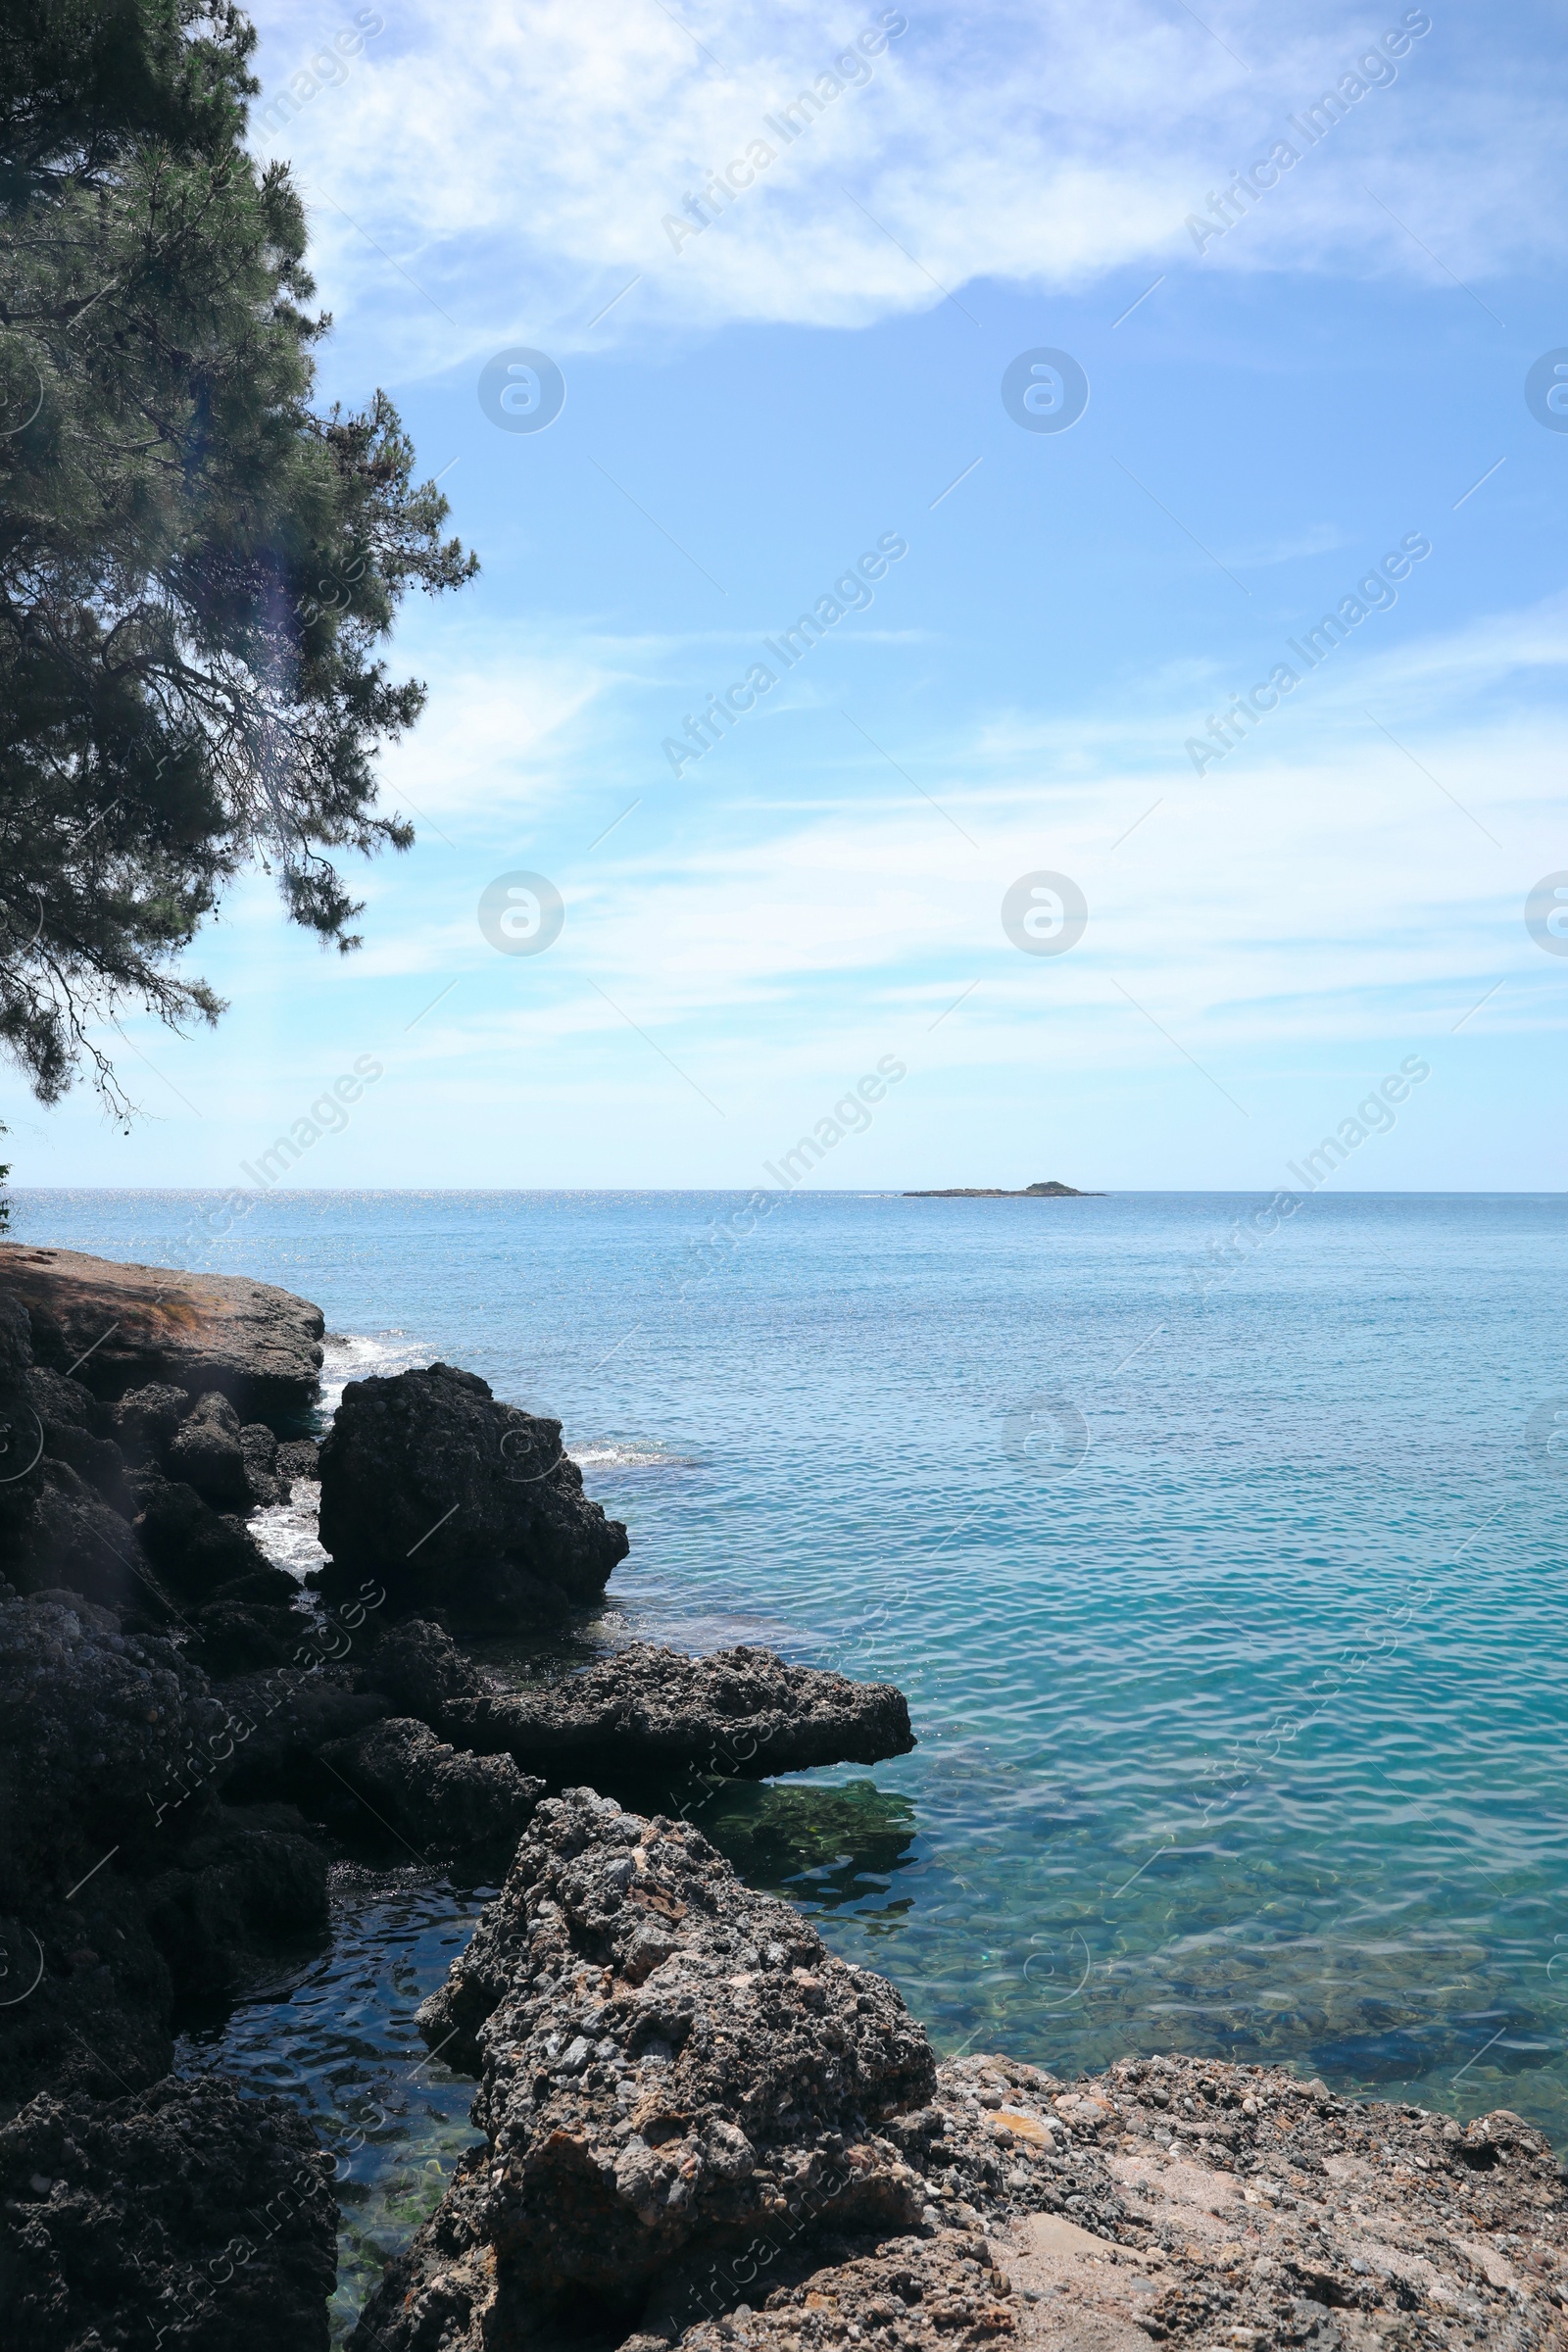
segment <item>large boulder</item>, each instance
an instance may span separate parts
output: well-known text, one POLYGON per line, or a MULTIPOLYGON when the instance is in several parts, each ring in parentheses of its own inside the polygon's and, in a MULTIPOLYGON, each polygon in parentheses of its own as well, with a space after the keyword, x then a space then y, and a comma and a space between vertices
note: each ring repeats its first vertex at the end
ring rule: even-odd
POLYGON ((28 1315, 34 1361, 79 1378, 100 1397, 113 1399, 149 1383, 172 1383, 193 1396, 220 1390, 249 1418, 297 1410, 315 1399, 322 1355, 323 1318, 316 1305, 278 1288, 237 1276, 219 1276, 108 1260, 74 1251, 0 1243, 0 1291, 19 1300, 28 1315))
POLYGON ((420 2030, 451 2063, 482 2074, 473 2114, 488 2145, 464 2166, 440 2212, 389 2271, 362 2320, 355 2346, 400 2352, 439 2342, 511 2344, 527 2315, 625 2333, 669 2272, 704 2248, 739 2243, 778 2215, 831 2207, 837 2224, 891 2232, 917 2225, 927 2199, 924 2180, 875 2133, 883 2118, 921 2106, 937 2083, 931 2048, 891 1984, 835 1958, 789 1904, 746 1889, 704 1838, 681 1822, 641 1818, 580 1788, 541 1803, 505 1885, 442 1989, 419 2011, 420 2030), (485 2326, 460 2334, 477 2308, 485 2326))
POLYGON ((769 1650, 746 1645, 695 1658, 656 1644, 631 1643, 574 1674, 515 1692, 451 1697, 440 1710, 439 1725, 446 1737, 482 1752, 502 1751, 556 1782, 582 1780, 621 1787, 651 1779, 668 1782, 673 1796, 682 1774, 755 1780, 838 1763, 871 1763, 906 1753, 915 1746, 906 1696, 894 1686, 858 1683, 832 1672, 790 1665, 769 1650))
POLYGON ((383 1581, 393 1609, 419 1609, 463 1630, 508 1630, 544 1621, 600 1600, 610 1572, 627 1551, 626 1530, 583 1494, 581 1471, 562 1450, 560 1424, 498 1401, 482 1378, 437 1363, 425 1369, 347 1384, 332 1429, 320 1446, 320 1539, 331 1559, 322 1586, 329 1594, 370 1576, 383 1581))
POLYGON ((192 2081, 167 2080, 143 2092, 110 2101, 41 2094, 0 2128, 0 2336, 10 2352, 327 2352, 327 2308, 335 2278, 336 2204, 331 2165, 305 2120, 283 2100, 245 2098, 222 2077, 192 2081))

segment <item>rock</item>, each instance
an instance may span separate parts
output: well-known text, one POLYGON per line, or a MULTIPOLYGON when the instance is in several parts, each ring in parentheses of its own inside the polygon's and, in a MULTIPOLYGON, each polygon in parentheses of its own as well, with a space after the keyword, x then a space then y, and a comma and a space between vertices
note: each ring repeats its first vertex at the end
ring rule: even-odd
POLYGON ((151 1383, 128 1392, 107 1410, 125 1460, 135 1466, 167 1466, 169 1446, 192 1404, 185 1391, 167 1383, 151 1383))
POLYGON ((743 1646, 693 1659, 668 1648, 634 1642, 570 1677, 514 1693, 454 1697, 443 1702, 437 1722, 446 1737, 482 1751, 502 1750, 558 1782, 581 1778, 622 1786, 646 1776, 691 1772, 754 1780, 839 1762, 869 1763, 909 1752, 915 1746, 906 1697, 894 1686, 856 1683, 834 1673, 789 1665, 767 1649, 743 1646))
POLYGON ((279 1445, 275 1435, 266 1424, 253 1422, 242 1425, 238 1434, 249 1499, 254 1507, 270 1506, 288 1500, 291 1481, 278 1473, 279 1445))
POLYGON ((166 1462, 171 1477, 189 1483, 204 1499, 220 1511, 246 1509, 251 1499, 240 1437, 240 1420, 234 1406, 223 1394, 214 1391, 201 1396, 167 1446, 166 1462))
POLYGON ((468 1754, 444 1743, 420 1721, 398 1717, 383 1719, 356 1739, 327 1744, 320 1750, 321 1758, 364 1797, 376 1818, 422 1852, 461 1850, 503 1838, 514 1845, 530 1821, 546 1784, 522 1775, 509 1756, 468 1754))
POLYGON ((114 1614, 60 1593, 0 1604, 0 1959, 13 1990, 0 1991, 0 2100, 76 2084, 102 2095, 154 2081, 170 2067, 175 1998, 234 1990, 276 1937, 324 1931, 324 1861, 297 1815, 221 1809, 215 1800, 219 1781, 244 1738, 244 1726, 172 1642, 122 1633, 114 1614))
POLYGON ((264 1565, 218 1589, 196 1612, 186 1654, 210 1676, 220 1679, 303 1662, 312 1622, 299 1610, 300 1587, 286 1571, 264 1565))
POLYGON ((281 1442, 278 1446, 275 1462, 275 1475, 289 1486, 299 1480, 318 1481, 319 1476, 319 1446, 316 1440, 297 1438, 281 1442))
POLYGON ((303 1801, 318 1796, 323 1774, 317 1760, 328 1742, 355 1737, 389 1711, 384 1695, 356 1693, 347 1687, 348 1669, 330 1666, 321 1671, 249 1672, 224 1682, 221 1696, 233 1733, 233 1753, 223 1764, 223 1794, 233 1802, 303 1801))
MULTIPOLYGON (((690 2321, 674 2338, 682 2352, 732 2352, 739 2335, 753 2352, 802 2352, 803 2347, 839 2347, 858 2339, 897 2343, 902 2352, 968 2352, 1017 2341, 1027 2309, 984 2236, 949 2227, 926 2236, 899 2236, 880 2244, 840 2238, 805 2251, 782 2245, 763 2269, 748 2261, 750 2303, 731 2294, 710 2317, 690 2321)), ((695 2284, 682 2302, 701 2307, 702 2286, 695 2284)), ((662 2331, 649 2344, 666 2352, 671 2336, 662 2331)))
POLYGON ((19 1298, 0 1287, 0 1394, 21 1383, 32 1361, 30 1326, 25 1309, 19 1298))
POLYGON ((306 2122, 280 2098, 248 2099, 221 2077, 165 2081, 146 2092, 103 2103, 83 2097, 39 2096, 0 2129, 0 2335, 11 2352, 327 2352, 327 2298, 334 2284, 336 2206, 330 2165, 306 2122))
POLYGON ((419 1609, 461 1629, 506 1631, 598 1602, 611 1571, 627 1550, 625 1529, 583 1495, 581 1472, 562 1450, 560 1425, 497 1401, 483 1379, 438 1363, 426 1369, 347 1384, 332 1429, 320 1446, 320 1540, 332 1558, 322 1586, 329 1593, 370 1575, 385 1581, 393 1609, 419 1609))
POLYGON ((383 1630, 359 1676, 359 1688, 385 1692, 396 1709, 440 1729, 449 1701, 495 1694, 497 1686, 454 1642, 444 1630, 424 1619, 411 1618, 383 1630))
POLYGON ((98 1396, 112 1400, 149 1382, 170 1382, 193 1396, 220 1390, 249 1418, 298 1409, 315 1399, 322 1351, 323 1320, 317 1306, 282 1290, 242 1277, 217 1276, 113 1261, 73 1251, 0 1243, 0 1290, 20 1300, 29 1316, 33 1360, 80 1378, 98 1396))
POLYGON ((681 1823, 628 1814, 581 1788, 541 1803, 504 1886, 443 1987, 419 2012, 420 2031, 453 2063, 483 2073, 473 2116, 489 2144, 464 2167, 437 2215, 388 2272, 352 2339, 361 2352, 413 2352, 414 2346, 512 2342, 523 2317, 592 2313, 616 2337, 632 2326, 673 2265, 705 2246, 741 2241, 779 2217, 831 2209, 837 2226, 893 2234, 917 2224, 926 2184, 876 2132, 886 2115, 924 2104, 936 2082, 928 2041, 890 1984, 838 1960, 787 1903, 746 1889, 704 1838, 681 1823))
POLYGON ((240 1990, 255 1968, 258 1947, 291 1936, 325 1937, 328 1927, 326 1855, 309 1834, 303 1817, 286 1804, 243 1807, 223 1806, 181 1849, 176 1865, 149 1882, 142 1901, 150 1930, 169 1966, 175 1998, 213 2001, 240 1990))
POLYGON ((103 2098, 159 2080, 173 2063, 172 1979, 145 1919, 140 1886, 121 1875, 113 1861, 91 1873, 74 1892, 56 1886, 26 1891, 19 1904, 0 1900, 0 2107, 9 2108, 42 2090, 79 2089, 103 2098))
POLYGON ((28 1594, 67 1586, 95 1603, 124 1608, 135 1607, 167 1620, 172 1610, 126 1522, 133 1505, 119 1449, 104 1433, 108 1417, 84 1386, 30 1360, 30 1327, 19 1301, 0 1290, 0 1564, 15 1590, 28 1594))
POLYGON ((124 1866, 157 1850, 160 1837, 158 1807, 178 1785, 187 1759, 222 1734, 223 1716, 205 1680, 167 1641, 122 1635, 102 1611, 33 1598, 0 1606, 0 1901, 15 1909, 40 1887, 66 1888, 115 1847, 124 1866))
POLYGON ((184 1481, 167 1479, 154 1469, 130 1474, 130 1484, 140 1506, 134 1527, 143 1549, 161 1578, 184 1600, 210 1598, 221 1587, 265 1570, 269 1563, 238 1516, 219 1513, 184 1481))
POLYGON ((128 1523, 67 1462, 41 1453, 29 1471, 14 1484, 0 1485, 0 1563, 18 1591, 33 1594, 64 1585, 95 1605, 140 1610, 167 1621, 174 1613, 171 1602, 128 1523))

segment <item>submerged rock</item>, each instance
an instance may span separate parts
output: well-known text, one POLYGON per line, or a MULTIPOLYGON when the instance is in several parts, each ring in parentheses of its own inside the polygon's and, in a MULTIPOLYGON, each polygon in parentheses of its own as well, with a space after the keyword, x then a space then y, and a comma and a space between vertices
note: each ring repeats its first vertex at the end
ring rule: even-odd
POLYGON ((0 2338, 11 2352, 327 2352, 327 2299, 334 2285, 336 2202, 330 2183, 332 2167, 303 2118, 281 2099, 241 2097, 232 2083, 216 2077, 189 2082, 169 2079, 140 2094, 102 2103, 82 2096, 39 2096, 0 2128, 0 2338))
POLYGON ((688 1771, 754 1780, 844 1761, 866 1764, 910 1752, 915 1745, 906 1696, 893 1686, 854 1682, 835 1673, 790 1665, 768 1649, 745 1646, 695 1658, 662 1646, 634 1642, 570 1677, 514 1693, 450 1698, 441 1709, 441 1727, 448 1737, 482 1750, 503 1749, 522 1764, 558 1781, 590 1778, 597 1784, 688 1771))
POLYGON ((581 1788, 541 1803, 499 1897, 418 2023, 450 2062, 482 2074, 473 2116, 489 2144, 463 2168, 439 2213, 386 2275, 353 2339, 360 2352, 409 2352, 424 2344, 506 2345, 529 2319, 554 2315, 626 2333, 665 2274, 703 2247, 742 2240, 776 2217, 831 2211, 838 2226, 897 2232, 917 2223, 925 2184, 876 2130, 888 2114, 921 2105, 936 2084, 930 2046, 891 1984, 838 1960, 788 1904, 748 1890, 700 1835, 675 1820, 645 1820, 581 1788))
POLYGON ((600 1600, 611 1570, 627 1553, 626 1530, 583 1494, 581 1471, 563 1451, 560 1426, 499 1401, 479 1377, 437 1363, 425 1369, 347 1384, 332 1429, 320 1446, 320 1539, 331 1559, 321 1583, 328 1594, 368 1575, 383 1580, 394 1609, 421 1609, 462 1630, 506 1630, 550 1619, 600 1600))
POLYGON ((323 1761, 361 1794, 380 1821, 423 1852, 453 1851, 503 1838, 514 1843, 528 1826, 546 1784, 521 1774, 509 1755, 466 1753, 444 1742, 421 1721, 395 1717, 382 1720, 355 1739, 329 1743, 319 1751, 323 1761))

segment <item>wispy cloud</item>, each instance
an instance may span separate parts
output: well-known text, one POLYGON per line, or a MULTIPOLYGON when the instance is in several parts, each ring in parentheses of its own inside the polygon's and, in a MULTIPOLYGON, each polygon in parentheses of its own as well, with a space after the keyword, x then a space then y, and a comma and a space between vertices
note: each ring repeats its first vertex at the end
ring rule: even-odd
POLYGON ((647 0, 588 11, 568 0, 492 0, 458 17, 426 0, 400 7, 349 78, 270 131, 260 121, 318 31, 305 0, 263 0, 259 143, 291 156, 315 188, 323 278, 349 337, 368 310, 411 367, 433 369, 513 337, 545 336, 563 353, 738 319, 852 325, 929 307, 976 277, 1067 288, 1132 264, 1250 270, 1300 267, 1436 278, 1440 268, 1467 276, 1563 251, 1562 160, 1557 111, 1542 63, 1446 14, 1383 93, 1199 264, 1182 220, 1297 109, 1336 82, 1373 32, 1359 7, 1331 7, 1291 28, 1261 0, 1236 0, 1224 13, 1225 46, 1155 0, 1117 0, 1089 13, 1065 0, 911 14, 861 87, 834 69, 863 29, 906 21, 899 10, 837 8, 830 20, 783 0, 685 9, 681 24, 647 0), (777 157, 701 237, 675 251, 663 220, 759 139, 777 157), (791 146, 765 127, 781 105, 840 78, 846 86, 791 146), (1373 170, 1396 220, 1362 186, 1373 170))

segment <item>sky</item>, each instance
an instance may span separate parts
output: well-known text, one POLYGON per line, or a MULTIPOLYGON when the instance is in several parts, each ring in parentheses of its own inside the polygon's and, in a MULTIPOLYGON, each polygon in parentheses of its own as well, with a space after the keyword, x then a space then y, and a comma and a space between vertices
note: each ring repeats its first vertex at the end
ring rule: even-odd
POLYGON ((252 145, 290 162, 309 204, 318 294, 336 322, 319 367, 324 401, 391 393, 483 570, 462 594, 406 606, 389 658, 430 687, 424 719, 383 761, 385 802, 415 822, 416 848, 356 870, 366 947, 344 959, 287 927, 264 876, 238 888, 189 958, 231 1005, 220 1029, 178 1037, 128 1011, 121 1054, 140 1113, 122 1133, 84 1087, 50 1113, 0 1073, 9 1154, 22 1184, 764 1188, 802 1137, 819 1138, 812 1187, 1028 1184, 1271 1191, 1411 1056, 1430 1071, 1333 1178, 1343 1189, 1559 1190, 1568 936, 1559 941, 1568 608, 1561 564, 1568 417, 1547 396, 1567 345, 1563 28, 1558 11, 1123 0, 906 10, 656 0, 344 9, 263 0, 252 145), (375 1066, 349 1108, 313 1110, 359 1062, 375 1066))

